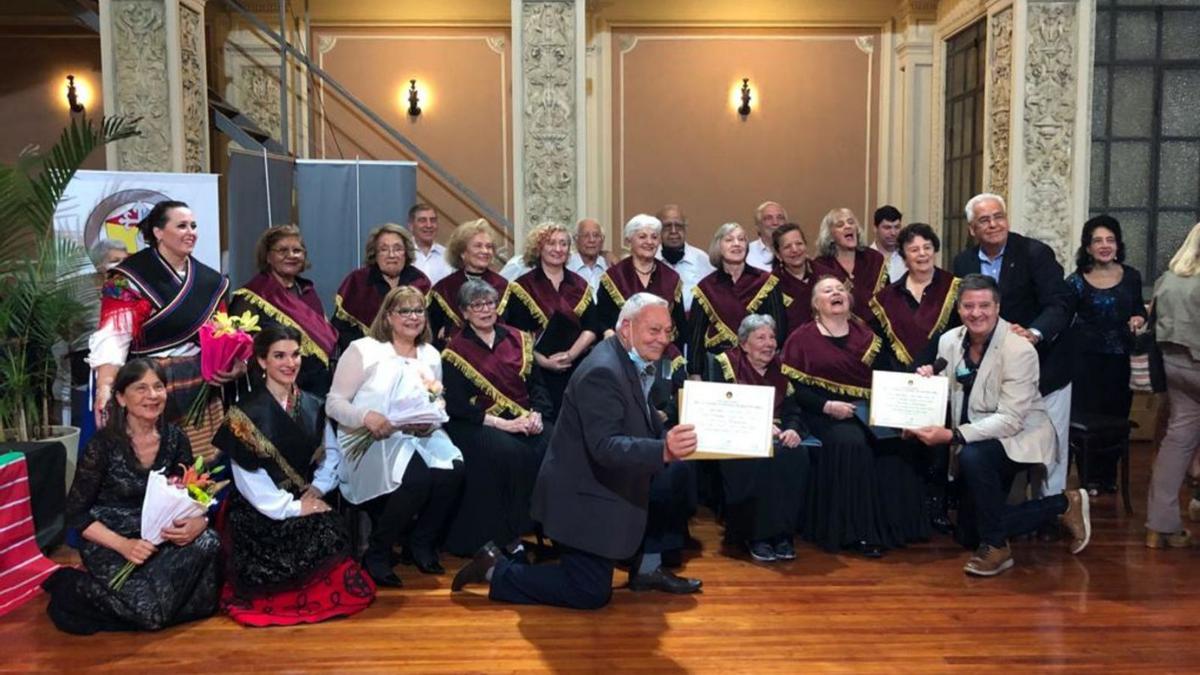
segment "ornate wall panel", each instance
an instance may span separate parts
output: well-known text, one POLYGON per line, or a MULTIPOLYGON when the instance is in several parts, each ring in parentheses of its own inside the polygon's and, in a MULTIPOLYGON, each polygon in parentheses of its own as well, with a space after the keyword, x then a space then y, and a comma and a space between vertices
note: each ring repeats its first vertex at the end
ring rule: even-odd
POLYGON ((985 190, 1007 198, 1009 194, 1012 81, 1012 53, 1013 11, 1010 7, 990 17, 989 24, 987 115, 991 133, 988 138, 988 158, 985 190))
POLYGON ((140 116, 141 135, 118 143, 116 148, 117 166, 112 168, 124 170, 167 171, 172 168, 170 109, 166 44, 165 9, 162 0, 113 0, 111 23, 115 69, 112 101, 109 106, 110 113, 140 116))
POLYGON ((1027 6, 1027 44, 1024 76, 1023 139, 1023 206, 1024 229, 1052 247, 1062 261, 1069 260, 1071 251, 1072 200, 1076 118, 1079 113, 1077 102, 1077 69, 1079 64, 1077 2, 1030 2, 1027 6))
POLYGON ((521 105, 524 133, 520 141, 523 150, 524 192, 524 213, 517 216, 530 226, 548 220, 564 223, 574 223, 578 188, 576 108, 576 42, 583 37, 576 34, 575 4, 569 0, 531 0, 522 3, 520 28, 524 46, 519 57, 524 76, 523 100, 521 105))
POLYGON ((181 48, 181 69, 184 145, 184 155, 183 170, 187 172, 205 172, 209 171, 208 141, 207 86, 204 68, 205 49, 202 14, 181 3, 179 32, 181 48))

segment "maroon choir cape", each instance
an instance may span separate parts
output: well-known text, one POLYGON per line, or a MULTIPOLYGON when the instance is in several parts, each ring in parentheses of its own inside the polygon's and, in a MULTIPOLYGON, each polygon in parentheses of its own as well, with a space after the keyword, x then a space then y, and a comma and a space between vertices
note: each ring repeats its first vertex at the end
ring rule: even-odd
POLYGON ((433 288, 430 294, 430 303, 437 303, 442 312, 451 320, 456 328, 463 327, 465 319, 458 309, 458 294, 461 288, 469 278, 477 278, 491 285, 498 293, 497 315, 502 315, 508 300, 508 281, 503 277, 489 269, 478 275, 469 275, 461 269, 439 281, 433 288))
POLYGON ((506 336, 489 352, 460 331, 450 341, 442 352, 442 358, 449 365, 460 371, 477 388, 476 401, 488 414, 508 416, 514 418, 529 414, 531 404, 526 381, 532 371, 533 357, 533 340, 529 334, 509 326, 503 326, 506 336))
POLYGON ((533 269, 519 277, 508 286, 509 303, 520 302, 540 325, 540 329, 544 331, 554 313, 559 313, 573 322, 578 327, 582 327, 580 319, 593 301, 593 295, 587 281, 577 273, 564 269, 562 281, 556 290, 540 265, 536 265, 533 269))
POLYGON ((765 374, 760 374, 751 364, 744 351, 738 346, 714 357, 726 381, 731 383, 772 387, 774 391, 774 414, 777 422, 785 398, 794 392, 793 386, 782 370, 780 358, 777 354, 768 365, 765 374))
POLYGON ((777 257, 774 266, 774 275, 778 277, 789 331, 793 330, 797 327, 812 320, 811 297, 817 276, 810 263, 806 275, 803 279, 799 279, 787 271, 777 257))
POLYGON ((944 329, 948 322, 956 300, 960 279, 945 271, 935 267, 933 277, 925 291, 915 313, 905 298, 906 293, 901 285, 904 278, 886 286, 871 299, 869 307, 881 325, 891 344, 897 359, 906 366, 911 366, 915 355, 924 350, 930 339, 944 329))
POLYGON ((301 355, 314 356, 328 367, 337 343, 337 331, 326 319, 321 302, 311 281, 297 276, 295 283, 299 290, 299 294, 284 287, 275 276, 269 273, 260 273, 233 294, 235 298, 240 298, 268 316, 271 320, 297 330, 301 335, 301 355))
MULTIPOLYGON (((371 265, 356 269, 346 276, 339 288, 335 297, 335 316, 358 328, 365 334, 369 333, 369 329, 383 301, 385 292, 379 282, 386 284, 381 273, 376 266, 371 265)), ((427 276, 413 265, 409 264, 402 269, 396 286, 414 286, 429 298, 431 283, 427 276)))
POLYGON ((755 312, 780 281, 775 275, 746 265, 740 278, 730 286, 727 280, 731 277, 722 270, 718 270, 706 276, 698 283, 693 292, 694 301, 700 305, 708 320, 709 325, 705 335, 705 347, 709 349, 722 344, 738 345, 737 330, 745 316, 755 312))
POLYGON ((781 370, 791 379, 804 384, 817 387, 835 395, 869 399, 872 375, 872 365, 882 345, 881 339, 860 321, 851 320, 844 348, 838 346, 828 337, 821 334, 815 321, 805 324, 794 330, 786 341, 781 357, 781 370))
POLYGON ((682 285, 679 275, 664 263, 656 263, 646 287, 642 287, 633 263, 633 257, 630 256, 609 267, 601 277, 600 285, 618 308, 622 307, 628 297, 640 292, 648 292, 666 300, 671 304, 669 309, 673 311, 676 306, 682 303, 682 285))
POLYGON ((847 273, 835 256, 821 256, 811 261, 812 272, 817 280, 826 275, 833 276, 842 281, 853 298, 853 312, 862 317, 870 317, 868 306, 871 299, 887 282, 887 267, 885 259, 881 253, 870 248, 856 250, 853 272, 847 273))

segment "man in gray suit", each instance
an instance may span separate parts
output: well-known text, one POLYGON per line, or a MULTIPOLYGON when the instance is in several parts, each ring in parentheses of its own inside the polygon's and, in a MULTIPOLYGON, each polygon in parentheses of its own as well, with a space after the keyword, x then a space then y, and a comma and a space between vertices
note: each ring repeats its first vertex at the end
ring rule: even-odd
MULTIPOLYGON (((1057 437, 1038 387, 1039 371, 1037 351, 1015 326, 1001 318, 1001 292, 996 280, 982 274, 968 274, 961 280, 957 305, 962 325, 943 334, 938 345, 938 363, 950 378, 951 427, 924 427, 905 432, 929 446, 951 444, 958 447, 959 476, 965 485, 967 506, 974 508, 974 526, 978 529, 979 547, 963 568, 968 575, 995 576, 1013 566, 1008 538, 1031 532, 1059 518, 1072 535, 1070 551, 1077 555, 1088 545, 1091 534, 1088 494, 1085 490, 1073 490, 1015 505, 1005 504, 1015 474, 1034 466, 1049 464, 1056 455, 1057 437)), ((933 375, 934 366, 921 366, 916 372, 924 376, 933 375)))
MULTIPOLYGON (((560 564, 532 566, 508 561, 492 543, 486 544, 456 576, 451 587, 456 592, 469 583, 490 581, 490 599, 523 604, 544 604, 583 609, 600 608, 610 601, 614 561, 629 559, 639 550, 645 534, 652 476, 671 463, 696 451, 696 435, 692 425, 677 425, 664 434, 662 423, 646 400, 655 377, 654 366, 671 340, 672 324, 667 302, 649 293, 637 293, 621 309, 614 335, 600 343, 582 362, 567 387, 554 433, 539 473, 532 500, 532 515, 561 549, 560 564)), ((699 591, 700 581, 678 577, 659 566, 652 556, 643 555, 631 570, 630 589, 686 593, 699 591)))

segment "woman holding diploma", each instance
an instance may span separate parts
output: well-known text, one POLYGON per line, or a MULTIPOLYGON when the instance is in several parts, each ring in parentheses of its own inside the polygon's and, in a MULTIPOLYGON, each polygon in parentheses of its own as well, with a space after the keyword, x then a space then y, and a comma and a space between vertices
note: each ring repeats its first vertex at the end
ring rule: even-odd
POLYGON ((457 555, 469 556, 485 543, 492 540, 520 559, 523 555, 520 536, 531 529, 530 497, 551 432, 552 403, 533 362, 533 340, 529 334, 497 322, 497 290, 482 280, 468 280, 458 293, 458 305, 467 323, 443 350, 449 436, 465 455, 466 473, 462 499, 445 540, 445 549, 457 555))
POLYGON ((604 330, 597 320, 597 312, 590 287, 582 276, 564 268, 570 254, 570 236, 566 227, 555 223, 538 225, 527 237, 523 260, 532 268, 509 285, 510 298, 505 311, 505 324, 535 335, 534 360, 542 370, 545 384, 554 402, 561 401, 567 383, 577 364, 604 330))
POLYGON ((752 558, 760 563, 796 558, 793 539, 804 500, 809 461, 808 449, 801 445, 802 417, 794 396, 794 388, 782 371, 777 349, 775 321, 769 316, 752 314, 743 319, 738 329, 739 346, 710 358, 707 380, 748 385, 771 386, 774 390, 775 456, 770 458, 719 461, 724 489, 724 511, 727 541, 745 543, 752 558))
POLYGON ((815 459, 809 483, 806 517, 806 536, 830 552, 846 549, 877 559, 888 548, 927 537, 927 525, 919 490, 906 489, 907 480, 899 481, 892 477, 907 473, 895 470, 905 462, 898 453, 899 441, 876 441, 863 422, 856 418, 856 406, 870 398, 872 368, 887 369, 886 358, 879 357, 883 341, 852 313, 853 298, 839 279, 825 276, 815 284, 813 298, 814 321, 797 328, 786 341, 781 358, 783 372, 795 383, 795 397, 804 414, 804 422, 823 443, 811 453, 815 459))
POLYGON ((387 293, 367 336, 351 343, 339 361, 325 408, 330 418, 339 423, 342 459, 338 467, 341 494, 351 503, 363 506, 373 521, 363 566, 377 583, 396 587, 402 583, 392 570, 391 551, 404 529, 412 525, 406 548, 418 570, 428 574, 443 573, 436 550, 462 484, 462 454, 438 424, 395 425, 389 417, 398 413, 428 411, 440 404, 442 366, 439 353, 431 346, 424 295, 415 287, 402 286, 387 293), (362 428, 369 432, 368 446, 355 451, 350 440, 362 428))
POLYGON ((716 230, 709 249, 710 261, 716 269, 699 282, 693 292, 693 303, 691 307, 688 346, 689 374, 697 376, 703 375, 706 364, 706 354, 719 354, 738 346, 737 328, 748 314, 766 314, 774 319, 777 341, 782 342, 787 336, 786 318, 778 278, 773 274, 746 264, 748 241, 744 230, 738 223, 726 223, 716 230))

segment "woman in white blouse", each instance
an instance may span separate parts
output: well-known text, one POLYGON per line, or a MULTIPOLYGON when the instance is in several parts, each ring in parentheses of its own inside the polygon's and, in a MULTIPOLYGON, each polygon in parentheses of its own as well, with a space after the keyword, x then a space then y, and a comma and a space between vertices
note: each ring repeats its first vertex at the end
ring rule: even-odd
POLYGON ((339 360, 326 403, 327 414, 339 424, 343 443, 339 474, 342 495, 350 502, 364 507, 373 520, 364 566, 377 584, 400 586, 401 582, 394 572, 391 551, 406 526, 416 520, 408 537, 407 550, 419 570, 430 575, 443 573, 435 547, 458 496, 463 474, 462 454, 439 425, 395 427, 384 414, 399 401, 411 400, 414 406, 424 406, 441 396, 441 361, 438 351, 431 345, 424 295, 415 287, 403 286, 391 290, 385 297, 366 337, 353 341, 339 360), (365 429, 375 441, 357 457, 348 457, 348 440, 365 429))

